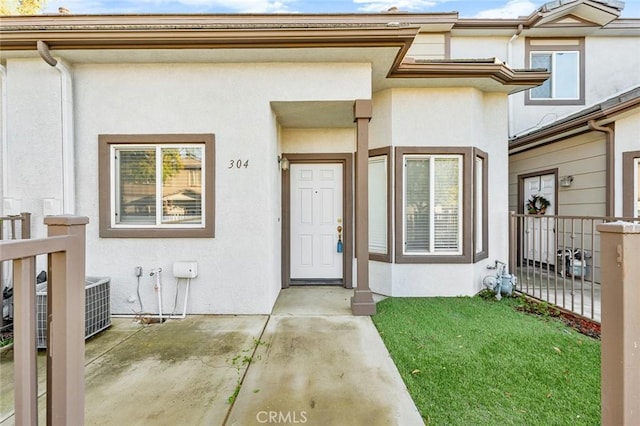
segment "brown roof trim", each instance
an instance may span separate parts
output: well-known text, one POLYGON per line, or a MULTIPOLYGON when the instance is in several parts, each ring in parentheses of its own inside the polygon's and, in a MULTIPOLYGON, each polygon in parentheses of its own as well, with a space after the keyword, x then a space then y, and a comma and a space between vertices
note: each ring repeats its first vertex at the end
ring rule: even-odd
POLYGON ((58 29, 86 29, 100 30, 117 29, 124 30, 131 29, 144 30, 156 28, 184 29, 189 28, 227 29, 238 28, 249 29, 270 28, 341 28, 372 27, 438 25, 452 25, 458 20, 458 13, 442 13, 416 14, 412 13, 338 14, 173 14, 111 15, 45 15, 23 16, 4 16, 0 22, 0 31, 26 31, 33 30, 48 31, 58 29))
POLYGON ((589 131, 589 122, 593 120, 599 121, 608 119, 611 120, 614 116, 631 109, 640 107, 640 86, 616 97, 606 100, 599 104, 583 110, 577 113, 537 130, 521 136, 512 139, 509 144, 509 154, 513 154, 524 151, 555 142, 562 139, 589 131))
POLYGON ((37 41, 44 40, 52 50, 71 49, 151 49, 174 48, 188 49, 194 48, 267 48, 322 47, 399 47, 403 56, 417 35, 418 27, 390 28, 345 28, 333 29, 327 28, 305 29, 221 29, 166 28, 124 29, 57 29, 1 32, 2 38, 2 50, 35 50, 37 41))
POLYGON ((540 85, 550 77, 550 73, 546 71, 534 70, 513 70, 503 63, 497 62, 494 60, 477 60, 459 61, 438 61, 404 62, 398 67, 390 73, 389 77, 400 78, 490 78, 504 85, 540 85))

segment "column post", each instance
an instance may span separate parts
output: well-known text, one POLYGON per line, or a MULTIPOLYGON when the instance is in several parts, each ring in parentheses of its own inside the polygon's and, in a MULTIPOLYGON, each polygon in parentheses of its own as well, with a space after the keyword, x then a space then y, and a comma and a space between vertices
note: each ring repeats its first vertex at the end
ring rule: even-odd
POLYGON ((355 245, 355 252, 357 260, 357 285, 354 291, 354 295, 351 299, 351 307, 353 315, 361 316, 372 315, 376 313, 376 306, 369 285, 369 247, 368 236, 369 232, 368 201, 368 137, 369 122, 372 116, 372 100, 355 100, 354 105, 354 120, 357 126, 356 184, 355 219, 357 233, 355 245))
POLYGON ((637 258, 640 251, 640 224, 617 222, 598 225, 597 229, 601 236, 601 268, 602 284, 601 309, 602 313, 601 328, 601 425, 606 426, 628 426, 640 424, 640 375, 638 369, 640 365, 640 310, 638 306, 640 299, 640 263, 637 258))
POLYGON ((85 263, 86 227, 89 218, 63 215, 46 217, 44 221, 48 228, 48 237, 68 235, 75 237, 75 243, 64 252, 51 253, 48 257, 48 301, 47 372, 47 425, 84 425, 84 388, 85 300, 85 263))

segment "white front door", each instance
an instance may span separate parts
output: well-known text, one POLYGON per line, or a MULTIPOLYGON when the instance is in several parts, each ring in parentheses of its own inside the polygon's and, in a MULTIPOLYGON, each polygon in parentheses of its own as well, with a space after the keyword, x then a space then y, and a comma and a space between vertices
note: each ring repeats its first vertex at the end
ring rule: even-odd
POLYGON ((549 174, 524 178, 524 189, 523 200, 525 208, 524 213, 527 213, 527 204, 533 195, 541 195, 551 203, 546 209, 546 214, 526 219, 525 224, 525 236, 526 240, 525 255, 526 259, 551 265, 555 264, 556 251, 554 231, 555 225, 555 220, 549 217, 555 215, 556 200, 555 199, 555 174, 549 174))
MULTIPOLYGON (((290 164, 291 192, 291 240, 290 278, 294 280, 338 280, 343 278, 343 253, 338 253, 338 226, 342 226, 343 202, 343 164, 290 164)), ((344 243, 344 234, 341 239, 344 243)))

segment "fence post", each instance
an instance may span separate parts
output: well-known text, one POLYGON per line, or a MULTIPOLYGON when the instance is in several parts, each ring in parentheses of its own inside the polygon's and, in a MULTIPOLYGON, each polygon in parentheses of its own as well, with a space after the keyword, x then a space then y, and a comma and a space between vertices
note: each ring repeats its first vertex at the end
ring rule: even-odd
POLYGON ((597 225, 601 236, 602 304, 601 337, 601 391, 602 425, 607 426, 640 425, 640 375, 638 371, 640 364, 640 310, 638 306, 640 299, 640 263, 637 258, 640 251, 640 225, 620 222, 597 225))
POLYGON ((48 285, 47 390, 47 425, 84 425, 84 373, 85 307, 85 235, 88 218, 71 216, 47 216, 44 221, 48 228, 48 236, 72 235, 76 237, 76 243, 65 252, 51 253, 48 259, 49 270, 48 285))
POLYGON ((509 214, 509 244, 508 271, 515 275, 516 275, 517 261, 517 220, 516 213, 512 210, 509 214))

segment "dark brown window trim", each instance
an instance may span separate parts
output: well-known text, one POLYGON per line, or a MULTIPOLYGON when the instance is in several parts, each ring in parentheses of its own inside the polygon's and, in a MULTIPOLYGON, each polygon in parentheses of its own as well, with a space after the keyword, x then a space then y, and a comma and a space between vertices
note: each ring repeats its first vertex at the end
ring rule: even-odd
MULTIPOLYGON (((343 250, 343 287, 352 289, 352 283, 354 251, 354 244, 352 227, 354 223, 353 164, 353 153, 330 153, 304 154, 282 153, 281 157, 286 157, 290 164, 299 163, 317 164, 322 163, 342 163, 344 176, 343 183, 343 250)), ((281 266, 282 288, 287 288, 291 285, 290 262, 291 255, 290 202, 290 170, 282 172, 281 186, 282 208, 282 249, 281 266)))
POLYGON ((474 217, 472 221, 472 224, 474 228, 473 242, 474 246, 473 251, 473 259, 474 263, 484 259, 488 258, 488 154, 478 148, 474 148, 474 155, 472 179, 473 183, 473 189, 474 217), (476 201, 475 193, 477 189, 477 183, 475 180, 475 158, 480 158, 483 160, 482 187, 482 199, 480 206, 476 201), (476 253, 476 248, 475 246, 478 229, 475 229, 476 217, 482 211, 482 250, 476 253))
POLYGON ((472 172, 473 148, 469 147, 395 147, 395 170, 395 263, 472 263, 472 250, 473 244, 471 207, 472 203, 472 172), (403 163, 406 154, 422 154, 426 155, 451 154, 463 155, 462 208, 462 255, 405 255, 403 248, 404 241, 403 232, 403 163))
POLYGON ((139 135, 99 135, 98 149, 99 153, 99 235, 103 238, 213 238, 215 233, 215 136, 211 134, 143 134, 139 135), (204 211, 205 209, 205 228, 111 228, 111 193, 110 146, 114 144, 133 144, 140 145, 145 144, 154 145, 169 144, 186 144, 203 143, 205 147, 205 171, 204 182, 206 193, 204 211))
POLYGON ((391 146, 369 150, 369 157, 387 156, 387 232, 387 254, 375 253, 369 253, 369 260, 391 263, 392 259, 392 248, 391 244, 392 238, 391 224, 392 216, 392 201, 391 197, 392 191, 391 168, 392 163, 391 146))
MULTIPOLYGON (((634 182, 634 160, 640 159, 640 151, 630 151, 628 152, 623 152, 622 170, 623 176, 623 186, 622 190, 623 198, 623 216, 629 218, 634 217, 634 210, 637 200, 634 200, 634 187, 637 183, 634 182)), ((640 191, 639 187, 637 191, 640 191)))
MULTIPOLYGON (((528 69, 531 67, 531 59, 530 61, 531 52, 540 51, 548 51, 552 52, 565 51, 579 51, 579 76, 580 80, 579 89, 579 98, 574 100, 568 100, 564 99, 560 100, 551 99, 531 99, 530 94, 530 89, 525 92, 525 105, 585 105, 585 41, 584 37, 578 38, 573 37, 566 40, 578 41, 578 45, 531 45, 532 37, 525 40, 525 68, 528 69)), ((557 37, 548 39, 550 43, 562 37, 557 37)), ((532 39, 540 41, 547 40, 546 38, 534 38, 532 39)))

